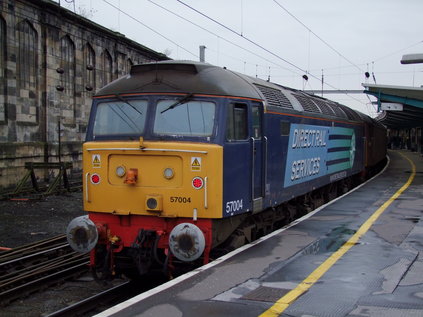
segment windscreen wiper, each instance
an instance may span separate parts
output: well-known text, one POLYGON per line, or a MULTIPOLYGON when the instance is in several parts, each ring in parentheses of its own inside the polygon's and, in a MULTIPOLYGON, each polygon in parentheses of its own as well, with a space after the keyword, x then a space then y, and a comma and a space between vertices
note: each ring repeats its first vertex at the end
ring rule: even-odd
POLYGON ((186 95, 186 96, 172 104, 168 107, 159 113, 161 113, 162 114, 167 111, 172 109, 189 101, 193 96, 193 94, 191 93, 189 94, 186 95))
POLYGON ((127 104, 128 105, 141 115, 142 115, 142 112, 139 110, 133 105, 128 101, 120 96, 121 95, 117 94, 115 95, 117 99, 127 104))

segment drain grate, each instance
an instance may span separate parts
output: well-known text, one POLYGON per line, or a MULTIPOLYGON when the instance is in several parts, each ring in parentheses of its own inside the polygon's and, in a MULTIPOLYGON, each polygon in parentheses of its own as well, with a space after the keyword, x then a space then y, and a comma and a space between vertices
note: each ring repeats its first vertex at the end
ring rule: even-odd
POLYGON ((241 298, 241 299, 246 300, 258 301, 271 302, 275 302, 292 290, 290 289, 273 288, 269 287, 261 286, 242 297, 241 298))

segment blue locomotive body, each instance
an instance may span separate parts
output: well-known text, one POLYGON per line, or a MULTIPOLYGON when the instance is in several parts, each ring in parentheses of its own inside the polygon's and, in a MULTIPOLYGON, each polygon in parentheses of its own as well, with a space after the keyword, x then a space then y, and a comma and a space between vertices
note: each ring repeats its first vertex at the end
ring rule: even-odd
POLYGON ((364 123, 358 122, 334 120, 297 113, 280 112, 276 109, 268 108, 263 114, 262 127, 254 130, 251 118, 250 133, 247 140, 241 140, 237 142, 225 142, 224 147, 224 217, 246 212, 257 211, 276 206, 293 198, 311 192, 316 189, 360 173, 365 169, 365 146, 364 123))

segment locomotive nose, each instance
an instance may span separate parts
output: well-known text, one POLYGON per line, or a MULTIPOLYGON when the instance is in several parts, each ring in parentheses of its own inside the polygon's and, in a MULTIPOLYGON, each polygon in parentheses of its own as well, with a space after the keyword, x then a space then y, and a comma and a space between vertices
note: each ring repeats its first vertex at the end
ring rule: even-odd
POLYGON ((86 253, 92 250, 95 246, 98 240, 98 232, 96 227, 94 223, 86 216, 81 216, 73 219, 68 225, 66 230, 67 240, 70 246, 77 252, 86 253))
POLYGON ((190 223, 181 223, 173 228, 170 234, 169 239, 169 244, 172 254, 176 256, 180 260, 186 262, 194 261, 200 257, 203 252, 205 248, 205 240, 203 232, 195 225, 190 223))

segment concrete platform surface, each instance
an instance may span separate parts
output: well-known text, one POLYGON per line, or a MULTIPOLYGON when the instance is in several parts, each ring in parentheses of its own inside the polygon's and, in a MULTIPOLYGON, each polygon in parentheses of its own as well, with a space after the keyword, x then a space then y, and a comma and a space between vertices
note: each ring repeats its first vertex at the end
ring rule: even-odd
POLYGON ((390 151, 390 164, 382 174, 352 192, 297 221, 293 224, 234 252, 216 261, 118 305, 96 316, 138 316, 320 316, 423 316, 423 159, 419 154, 403 151, 390 151))

